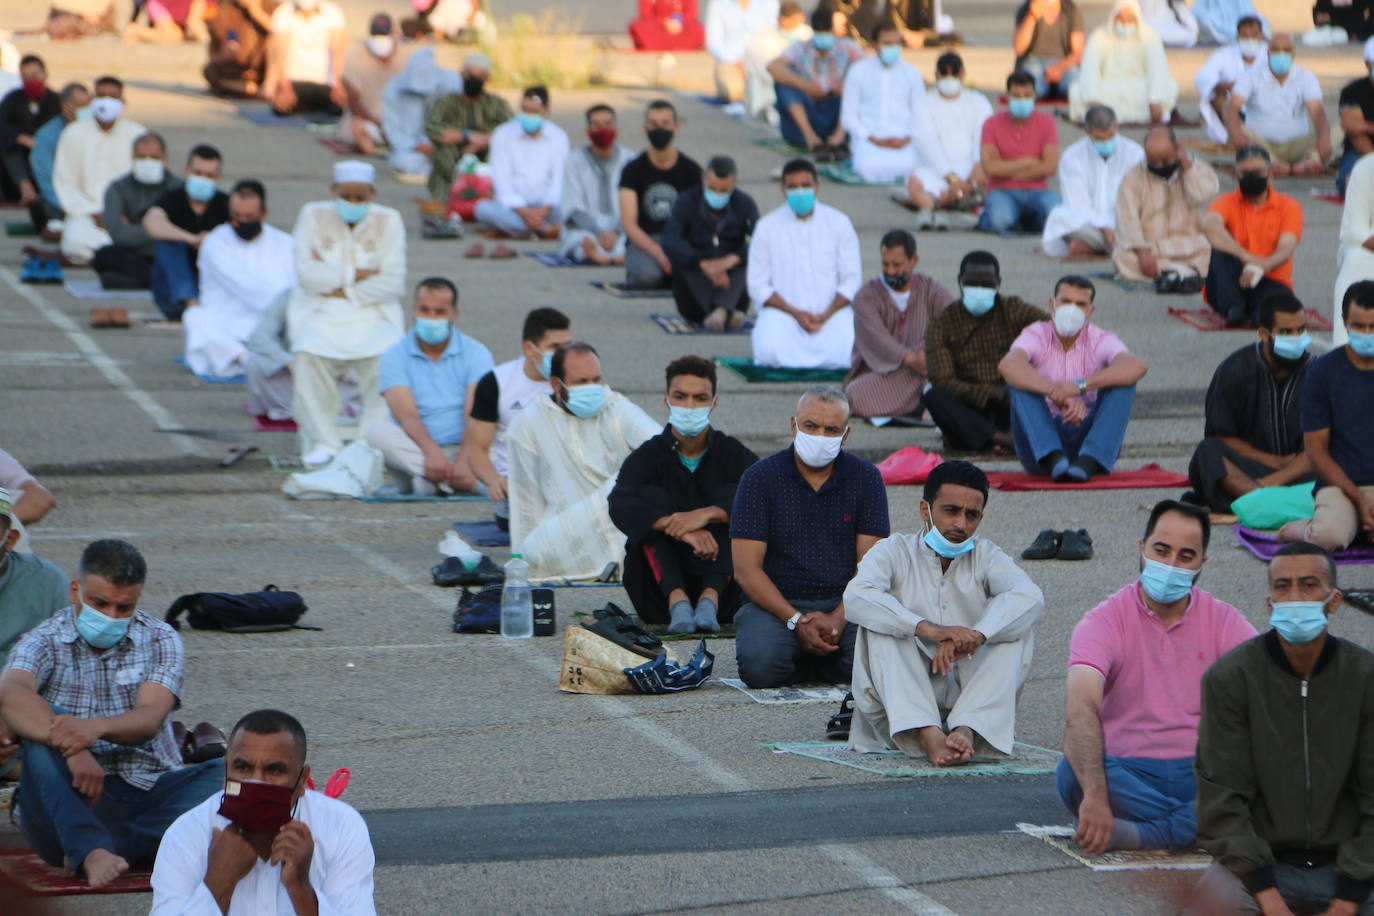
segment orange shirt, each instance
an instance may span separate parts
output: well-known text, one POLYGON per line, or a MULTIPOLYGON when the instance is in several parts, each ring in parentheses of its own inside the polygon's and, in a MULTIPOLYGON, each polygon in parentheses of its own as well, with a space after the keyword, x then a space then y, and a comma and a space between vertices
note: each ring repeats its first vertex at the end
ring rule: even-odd
MULTIPOLYGON (((1245 250, 1264 258, 1274 252, 1281 234, 1292 234, 1301 240, 1303 221, 1302 208, 1296 200, 1271 188, 1263 206, 1256 207, 1238 190, 1219 196, 1208 209, 1221 215, 1226 229, 1245 250)), ((1267 277, 1292 288, 1292 257, 1267 273, 1267 277)))

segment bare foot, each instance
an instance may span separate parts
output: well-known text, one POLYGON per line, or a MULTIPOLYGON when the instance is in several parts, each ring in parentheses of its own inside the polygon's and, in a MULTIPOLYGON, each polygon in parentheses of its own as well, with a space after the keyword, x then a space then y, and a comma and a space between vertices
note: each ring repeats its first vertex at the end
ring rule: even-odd
POLYGON ((930 726, 918 730, 918 737, 929 761, 935 766, 946 766, 955 761, 955 756, 947 742, 948 738, 938 726, 930 726))
POLYGON ((611 260, 592 236, 583 237, 581 247, 584 255, 587 260, 599 265, 604 265, 612 263, 611 260))
POLYGON ((952 730, 946 738, 944 742, 950 753, 943 765, 959 765, 967 763, 973 755, 973 745, 974 737, 972 731, 966 726, 959 726, 952 730))
POLYGON ((1074 239, 1069 242, 1068 249, 1069 256, 1082 257, 1090 256, 1098 254, 1094 249, 1085 243, 1078 239, 1074 239))
POLYGON ((95 849, 83 860, 82 869, 90 886, 94 888, 102 888, 109 885, 129 870, 129 866, 126 860, 105 849, 95 849))

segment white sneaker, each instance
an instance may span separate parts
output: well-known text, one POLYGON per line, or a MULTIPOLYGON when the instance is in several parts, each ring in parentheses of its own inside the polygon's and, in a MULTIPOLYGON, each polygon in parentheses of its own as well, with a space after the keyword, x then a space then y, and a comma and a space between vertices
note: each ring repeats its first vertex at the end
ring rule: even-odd
POLYGON ((931 229, 934 224, 934 211, 930 209, 922 209, 917 211, 916 222, 915 227, 917 231, 922 231, 931 229))
POLYGON ((323 446, 318 446, 310 452, 302 457, 302 464, 308 468, 317 468, 322 467, 330 463, 334 457, 334 452, 323 446))
POLYGON ((951 228, 948 211, 938 210, 934 212, 932 223, 932 228, 939 231, 949 231, 951 228))

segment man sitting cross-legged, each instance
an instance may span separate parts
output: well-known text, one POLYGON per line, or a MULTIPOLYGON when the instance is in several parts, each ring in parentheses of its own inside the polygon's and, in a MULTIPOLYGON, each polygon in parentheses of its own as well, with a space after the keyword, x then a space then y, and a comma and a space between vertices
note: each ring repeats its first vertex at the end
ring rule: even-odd
POLYGON ((1210 537, 1210 517, 1205 509, 1165 499, 1152 509, 1140 546, 1140 581, 1127 586, 1087 613, 1074 629, 1070 646, 1064 754, 1057 773, 1059 795, 1076 818, 1076 842, 1092 856, 1110 849, 1188 847, 1196 841, 1194 769, 1202 675, 1213 662, 1256 632, 1238 610, 1196 587, 1210 537))
POLYGON ((272 709, 260 709, 242 717, 230 733, 226 756, 223 789, 180 816, 168 829, 159 848, 152 877, 153 899, 149 916, 182 916, 195 913, 324 914, 331 916, 374 916, 373 879, 375 860, 366 824, 358 812, 346 803, 306 787, 311 775, 304 729, 292 715, 272 709))
POLYGON ((1093 105, 1086 112, 1084 124, 1086 135, 1065 149, 1059 164, 1059 179, 1063 201, 1049 212, 1043 231, 1042 246, 1045 254, 1055 257, 1104 255, 1112 253, 1116 236, 1116 205, 1119 189, 1126 174, 1144 159, 1144 151, 1138 143, 1120 134, 1115 113, 1106 105, 1093 105))
POLYGON ((1259 339, 1228 356, 1217 368, 1207 391, 1205 437, 1193 454, 1188 473, 1194 495, 1184 497, 1219 512, 1229 512, 1232 500, 1261 487, 1283 486, 1312 480, 1312 464, 1304 449, 1301 416, 1302 393, 1310 360, 1307 350, 1311 343, 1303 304, 1290 294, 1274 294, 1261 305, 1259 339))
POLYGON ((665 370, 669 419, 666 429, 641 445, 624 461, 608 500, 611 518, 627 536, 624 583, 639 616, 649 623, 669 622, 670 633, 718 632, 721 621, 733 618, 739 600, 737 588, 730 587, 733 572, 728 531, 737 486, 743 473, 758 460, 756 455, 734 438, 712 427, 710 415, 717 402, 715 365, 699 356, 684 356, 670 362, 665 370))
POLYGON ((538 237, 548 239, 556 238, 561 230, 560 206, 562 198, 565 161, 569 152, 569 139, 562 129, 547 119, 550 102, 548 88, 532 85, 524 90, 516 117, 496 128, 491 134, 490 157, 494 197, 477 201, 475 209, 476 219, 514 238, 538 237))
MULTIPOLYGON (((1118 278, 1133 283, 1151 282, 1166 271, 1174 271, 1180 279, 1206 276, 1212 247, 1203 228, 1202 207, 1215 196, 1220 185, 1215 171, 1206 161, 1188 155, 1171 127, 1156 125, 1147 132, 1144 144, 1145 161, 1137 163, 1121 180, 1115 201, 1115 244, 1112 253, 1118 278)), ((1194 290, 1199 280, 1189 281, 1194 290)))
POLYGON ((146 576, 146 563, 135 547, 120 540, 98 540, 84 548, 77 577, 69 585, 69 605, 29 632, 12 650, 0 682, 0 719, 23 743, 23 765, 18 797, 21 825, 28 842, 49 865, 68 865, 93 888, 105 887, 130 869, 151 865, 165 830, 176 818, 217 790, 223 777, 220 759, 183 768, 169 716, 179 703, 183 685, 184 650, 180 637, 169 625, 137 609, 146 576))
POLYGON ((975 534, 984 517, 989 485, 985 473, 967 461, 948 461, 932 470, 925 483, 920 508, 925 534, 896 534, 877 543, 865 556, 844 595, 847 619, 858 626, 853 676, 854 715, 849 745, 858 752, 881 752, 896 748, 940 766, 966 763, 982 744, 1008 755, 1013 751, 1017 695, 1030 669, 1033 646, 1032 628, 1044 611, 1043 593, 1000 548, 975 534))

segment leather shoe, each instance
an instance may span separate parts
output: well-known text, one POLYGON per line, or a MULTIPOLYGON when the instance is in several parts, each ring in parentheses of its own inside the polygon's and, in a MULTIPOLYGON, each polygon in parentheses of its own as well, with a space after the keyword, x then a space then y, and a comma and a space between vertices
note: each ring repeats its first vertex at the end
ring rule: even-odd
POLYGON ((1025 560, 1043 560, 1054 559, 1059 553, 1062 541, 1062 533, 1051 529, 1044 529, 1037 536, 1033 543, 1021 553, 1021 558, 1025 560))

